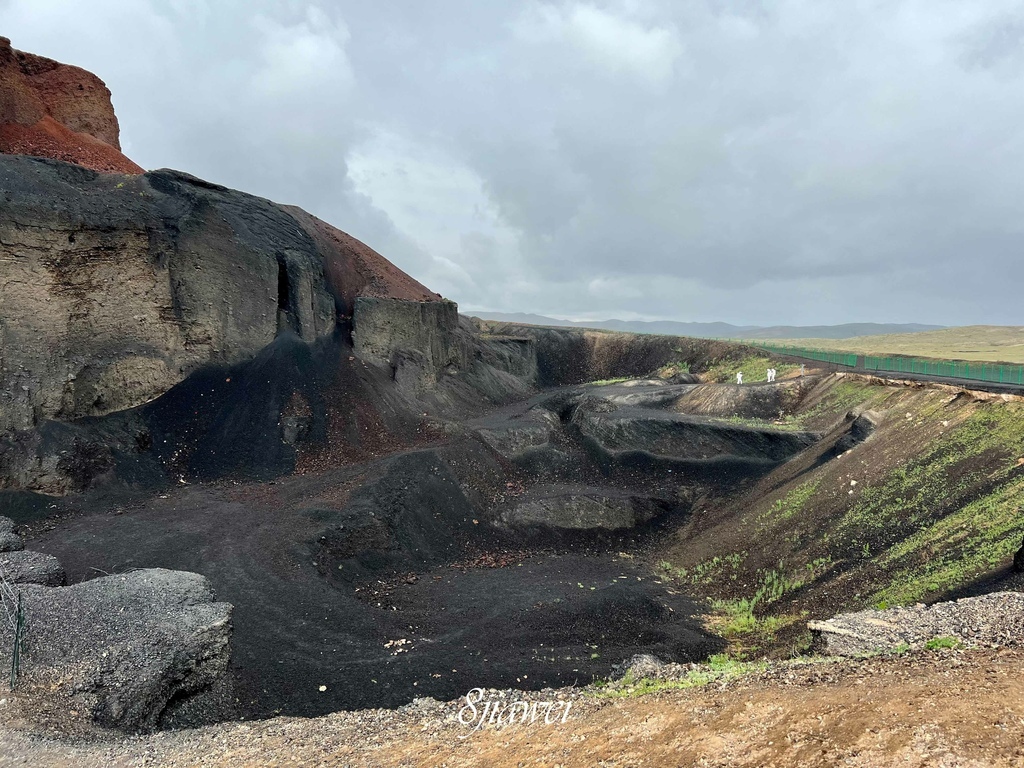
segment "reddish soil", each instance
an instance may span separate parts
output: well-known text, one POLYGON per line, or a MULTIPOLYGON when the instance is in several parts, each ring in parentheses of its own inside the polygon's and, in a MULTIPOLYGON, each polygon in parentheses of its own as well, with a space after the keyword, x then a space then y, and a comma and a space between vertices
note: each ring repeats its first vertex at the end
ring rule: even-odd
MULTIPOLYGON (((833 767, 1024 766, 1024 682, 1020 674, 1024 656, 1018 648, 967 652, 944 651, 775 669, 718 686, 622 699, 576 698, 566 723, 487 727, 476 732, 454 718, 465 700, 392 711, 371 710, 339 713, 312 719, 281 718, 128 738, 120 737, 67 741, 34 738, 20 729, 15 712, 0 713, 0 765, 67 766, 306 766, 414 766, 418 768, 528 766, 548 768, 722 766, 833 767)), ((551 692, 523 694, 526 700, 551 700, 551 692)))
POLYGON ((118 122, 112 106, 110 92, 99 78, 83 69, 13 49, 8 39, 0 37, 0 153, 39 156, 75 163, 94 170, 110 173, 141 174, 144 170, 120 152, 118 122))
POLYGON ((393 298, 412 301, 441 301, 441 295, 433 292, 391 263, 383 256, 362 242, 299 208, 292 206, 282 206, 293 216, 316 243, 325 257, 325 267, 328 281, 343 300, 349 315, 356 297, 393 298))

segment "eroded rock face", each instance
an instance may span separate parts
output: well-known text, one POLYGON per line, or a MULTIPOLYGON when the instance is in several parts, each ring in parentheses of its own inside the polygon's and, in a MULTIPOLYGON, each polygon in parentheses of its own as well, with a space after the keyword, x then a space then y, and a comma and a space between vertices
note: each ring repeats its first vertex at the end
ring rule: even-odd
POLYGON ((729 457, 755 462, 770 463, 784 461, 815 442, 819 436, 814 433, 763 429, 710 422, 669 412, 646 409, 619 408, 597 403, 577 409, 573 420, 584 436, 591 439, 602 449, 612 453, 637 452, 684 461, 711 461, 729 457))
MULTIPOLYGON (((67 699, 69 708, 91 712, 92 719, 99 724, 130 730, 152 729, 172 699, 200 691, 219 680, 228 666, 232 605, 216 601, 208 579, 197 574, 159 569, 147 569, 95 579, 68 587, 51 587, 26 584, 19 586, 30 630, 17 689, 18 696, 67 699)), ((6 650, 12 643, 11 629, 5 621, 0 628, 0 642, 6 650)))
POLYGON ((722 417, 739 416, 747 418, 774 419, 794 411, 807 393, 820 381, 820 377, 808 377, 786 380, 770 385, 737 386, 733 385, 711 384, 699 385, 683 393, 673 405, 672 409, 682 413, 722 417))
POLYGON ((353 337, 356 354, 362 359, 391 367, 393 378, 403 384, 406 379, 411 387, 435 385, 439 377, 447 370, 454 372, 466 366, 466 350, 459 342, 457 305, 450 301, 432 302, 383 300, 375 297, 359 297, 355 302, 353 337))
POLYGON ((49 161, 0 156, 0 427, 0 432, 33 427, 44 419, 68 420, 131 408, 156 397, 206 363, 227 365, 251 359, 285 329, 310 342, 333 333, 339 318, 351 312, 352 295, 365 290, 433 303, 438 298, 367 248, 313 238, 289 211, 268 201, 206 183, 185 174, 164 170, 126 179, 49 161), (348 284, 345 275, 368 273, 374 277, 348 284))
POLYGON ((572 489, 555 487, 538 489, 500 515, 501 523, 514 528, 536 528, 560 531, 616 531, 636 528, 669 511, 667 504, 655 499, 602 489, 572 489))
MULTIPOLYGON (((747 350, 738 346, 712 340, 648 334, 617 333, 567 328, 557 328, 488 322, 480 324, 496 336, 528 338, 535 342, 538 385, 544 387, 572 385, 629 376, 644 377, 668 364, 685 363, 693 370, 702 370, 720 359, 744 354, 747 350)), ((687 383, 693 379, 687 374, 669 376, 670 383, 687 383)))
POLYGON ((0 153, 40 156, 71 162, 101 172, 128 174, 138 174, 144 171, 120 152, 119 127, 112 105, 110 92, 99 78, 83 69, 13 49, 10 40, 0 37, 0 153))

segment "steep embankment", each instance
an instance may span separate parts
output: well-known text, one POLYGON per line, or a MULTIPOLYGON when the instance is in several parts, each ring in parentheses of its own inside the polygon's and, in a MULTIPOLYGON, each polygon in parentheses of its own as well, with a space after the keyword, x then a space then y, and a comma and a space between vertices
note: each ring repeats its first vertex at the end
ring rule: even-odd
MULTIPOLYGON (((846 610, 938 599, 1010 578, 1012 561, 1024 532, 1018 501, 1024 486, 1024 403, 1018 399, 935 387, 892 384, 857 376, 831 376, 820 381, 776 421, 785 428, 843 429, 758 481, 754 486, 723 499, 709 497, 663 552, 661 568, 689 591, 711 597, 719 618, 712 624, 742 647, 784 653, 804 647, 809 640, 804 622, 846 610)), ((677 407, 709 413, 708 399, 696 393, 677 407)), ((741 403, 717 411, 723 419, 749 422, 741 403)))
POLYGON ((0 153, 44 157, 71 162, 97 171, 122 174, 140 174, 144 170, 122 154, 119 141, 119 125, 112 106, 110 92, 99 78, 83 69, 13 49, 9 39, 0 37, 0 153))
POLYGON ((725 361, 741 360, 757 353, 753 348, 707 339, 560 328, 477 321, 486 335, 499 338, 523 338, 532 340, 536 346, 538 385, 542 387, 573 385, 625 377, 643 377, 658 373, 666 379, 678 374, 702 372, 725 361))
POLYGON ((0 486, 64 492, 88 487, 96 477, 112 473, 139 483, 240 471, 265 476, 291 470, 302 453, 307 467, 384 452, 416 442, 424 415, 477 408, 531 388, 535 371, 529 343, 483 342, 459 321, 455 305, 444 301, 361 242, 298 210, 167 170, 129 177, 107 175, 51 160, 0 156, 0 185, 6 202, 0 209, 0 486))

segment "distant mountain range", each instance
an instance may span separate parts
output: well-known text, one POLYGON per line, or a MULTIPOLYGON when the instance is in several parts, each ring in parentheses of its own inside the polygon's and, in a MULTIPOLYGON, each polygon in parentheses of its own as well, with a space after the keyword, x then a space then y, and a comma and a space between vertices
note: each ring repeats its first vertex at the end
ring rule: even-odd
POLYGON ((502 322, 563 327, 587 328, 642 333, 711 338, 776 339, 799 338, 814 338, 841 339, 873 335, 915 333, 924 331, 941 330, 944 326, 922 324, 851 323, 835 325, 805 326, 740 326, 722 322, 632 321, 613 320, 580 322, 560 320, 535 314, 519 313, 476 312, 471 314, 481 319, 502 322))

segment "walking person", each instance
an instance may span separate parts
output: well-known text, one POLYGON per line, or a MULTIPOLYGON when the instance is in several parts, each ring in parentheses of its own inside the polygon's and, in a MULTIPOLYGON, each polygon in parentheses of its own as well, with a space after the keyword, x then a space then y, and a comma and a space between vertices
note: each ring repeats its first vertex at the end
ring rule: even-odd
POLYGON ((737 372, 736 377, 738 386, 743 384, 743 374, 740 370, 740 372, 737 372))

